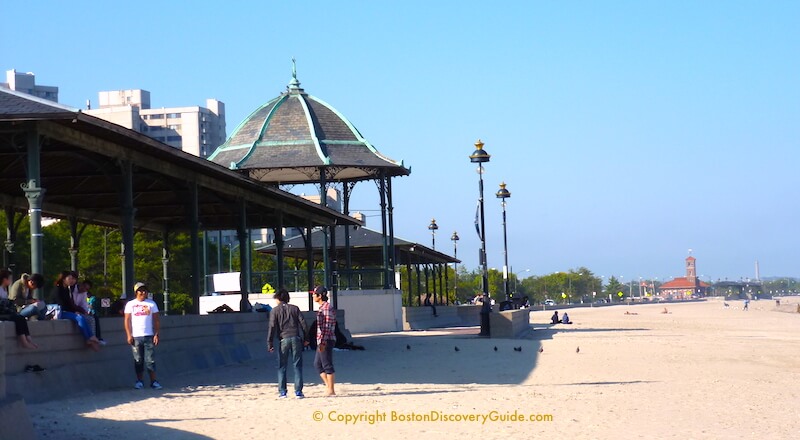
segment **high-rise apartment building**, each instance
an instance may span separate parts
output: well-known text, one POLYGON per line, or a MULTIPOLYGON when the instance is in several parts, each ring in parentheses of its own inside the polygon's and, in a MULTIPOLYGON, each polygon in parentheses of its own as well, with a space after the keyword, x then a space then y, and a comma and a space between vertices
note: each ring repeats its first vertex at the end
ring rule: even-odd
POLYGON ((35 74, 31 72, 24 73, 20 73, 14 69, 6 71, 6 83, 0 83, 1 87, 27 94, 58 103, 58 87, 37 85, 35 83, 35 74))
POLYGON ((224 103, 215 99, 206 99, 206 107, 195 106, 151 108, 149 91, 138 89, 131 90, 105 91, 99 93, 99 107, 94 109, 88 108, 85 113, 98 117, 144 134, 166 144, 191 154, 205 158, 226 140, 225 108, 224 103))

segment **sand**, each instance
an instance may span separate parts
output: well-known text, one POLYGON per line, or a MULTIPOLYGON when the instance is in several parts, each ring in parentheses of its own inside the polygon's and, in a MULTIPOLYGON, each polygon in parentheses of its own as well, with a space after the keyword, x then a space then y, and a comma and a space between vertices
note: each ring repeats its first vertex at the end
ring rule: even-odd
POLYGON ((800 314, 792 313, 800 297, 783 298, 780 312, 772 300, 751 301, 749 311, 741 310, 742 301, 730 302, 731 308, 724 308, 721 301, 570 309, 573 325, 548 325, 551 312, 532 311, 533 337, 526 340, 477 339, 475 328, 363 335, 353 335, 367 350, 335 352, 338 397, 328 399, 312 366, 313 353, 305 353, 306 400, 277 399, 275 358, 205 372, 162 378, 164 390, 114 390, 28 406, 40 439, 116 439, 139 438, 180 439, 248 439, 298 435, 319 438, 498 438, 612 438, 673 439, 800 438, 800 314))

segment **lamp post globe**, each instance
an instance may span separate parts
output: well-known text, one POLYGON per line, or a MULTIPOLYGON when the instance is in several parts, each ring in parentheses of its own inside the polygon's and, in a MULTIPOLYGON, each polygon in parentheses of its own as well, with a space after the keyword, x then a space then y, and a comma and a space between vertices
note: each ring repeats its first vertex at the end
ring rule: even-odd
POLYGON ((500 184, 500 188, 496 194, 497 198, 501 199, 504 248, 504 265, 503 269, 504 285, 505 300, 510 301, 510 293, 508 263, 508 252, 506 218, 506 199, 510 198, 511 194, 507 189, 505 182, 500 184))
POLYGON ((483 183, 483 164, 489 162, 491 156, 483 149, 484 143, 479 139, 474 145, 476 150, 469 156, 471 163, 477 163, 478 167, 477 171, 479 175, 479 202, 480 224, 479 233, 481 241, 481 247, 479 257, 482 275, 482 290, 483 304, 481 310, 481 323, 479 336, 486 337, 490 337, 490 326, 489 315, 491 312, 491 305, 488 288, 488 271, 486 255, 486 244, 483 183))
POLYGON ((430 224, 429 224, 428 228, 431 232, 432 236, 432 249, 435 250, 435 234, 439 227, 438 226, 435 219, 432 219, 430 224))

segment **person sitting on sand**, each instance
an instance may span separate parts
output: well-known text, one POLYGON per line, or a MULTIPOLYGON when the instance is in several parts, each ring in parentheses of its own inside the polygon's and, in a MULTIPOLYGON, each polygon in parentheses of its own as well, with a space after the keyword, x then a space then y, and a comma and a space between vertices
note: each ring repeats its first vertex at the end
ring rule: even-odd
POLYGON ((564 312, 561 319, 561 323, 564 324, 572 324, 572 323, 569 319, 567 312, 564 312))
POLYGON ((558 311, 554 311, 554 313, 551 318, 551 324, 556 324, 560 323, 560 319, 558 315, 558 311))
POLYGON ((664 314, 668 314, 670 313, 666 307, 665 307, 661 313, 664 314))

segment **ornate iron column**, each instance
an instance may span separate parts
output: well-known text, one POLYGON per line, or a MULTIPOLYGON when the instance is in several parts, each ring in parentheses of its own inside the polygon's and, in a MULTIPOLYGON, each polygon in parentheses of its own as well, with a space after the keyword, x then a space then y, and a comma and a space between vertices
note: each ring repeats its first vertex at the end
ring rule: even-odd
POLYGON ((503 271, 505 300, 508 301, 510 300, 508 256, 508 250, 506 220, 506 199, 510 198, 511 194, 506 188, 506 184, 504 182, 500 184, 500 188, 496 194, 497 198, 501 199, 502 211, 503 238, 504 242, 504 264, 503 271))
POLYGON ((483 303, 481 310, 481 328, 479 336, 490 337, 490 325, 491 301, 489 297, 488 286, 488 270, 486 254, 486 244, 484 202, 483 180, 482 176, 483 172, 483 163, 489 162, 490 158, 489 154, 482 149, 484 145, 480 139, 475 144, 476 149, 470 156, 471 163, 478 163, 479 185, 479 199, 478 199, 480 218, 480 223, 479 234, 481 242, 480 259, 482 274, 482 281, 483 303))

